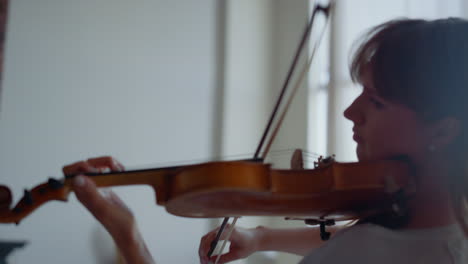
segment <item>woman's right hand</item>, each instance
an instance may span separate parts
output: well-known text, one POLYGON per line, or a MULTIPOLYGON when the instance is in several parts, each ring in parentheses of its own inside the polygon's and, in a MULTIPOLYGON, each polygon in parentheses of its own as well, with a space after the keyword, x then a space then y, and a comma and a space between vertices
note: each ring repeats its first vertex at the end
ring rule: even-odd
MULTIPOLYGON (((229 252, 224 254, 220 256, 219 263, 225 263, 239 259, 242 259, 248 257, 259 249, 260 238, 263 227, 260 227, 248 229, 240 227, 235 227, 229 239, 230 245, 229 252)), ((200 262, 203 264, 207 264, 216 260, 217 256, 215 255, 208 257, 208 253, 210 249, 212 241, 214 240, 219 229, 219 227, 208 233, 202 237, 199 248, 199 252, 200 262)), ((225 231, 221 234, 220 240, 225 240, 227 232, 231 227, 230 225, 226 225, 225 231)))
MULTIPOLYGON (((269 228, 260 226, 256 228, 247 229, 239 227, 235 228, 229 240, 231 243, 228 253, 221 255, 219 263, 226 263, 235 260, 245 258, 258 251, 274 251, 287 253, 301 256, 305 256, 315 249, 327 243, 321 240, 319 227, 276 228, 269 228)), ((205 264, 216 261, 217 256, 209 257, 207 256, 211 243, 215 238, 219 227, 204 236, 201 240, 199 251, 200 263, 205 264)), ((327 229, 334 235, 339 229, 346 228, 342 226, 332 226, 327 229)), ((220 241, 226 238, 225 231, 221 236, 220 241)))

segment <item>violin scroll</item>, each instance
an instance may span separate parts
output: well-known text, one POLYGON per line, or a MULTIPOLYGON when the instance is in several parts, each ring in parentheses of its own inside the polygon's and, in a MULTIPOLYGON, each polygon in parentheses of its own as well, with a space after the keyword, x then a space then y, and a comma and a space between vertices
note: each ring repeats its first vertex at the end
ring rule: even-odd
POLYGON ((46 182, 41 184, 31 190, 24 190, 23 196, 14 208, 10 209, 11 199, 11 191, 6 187, 2 187, 9 192, 9 200, 2 200, 2 206, 0 212, 0 223, 14 223, 18 224, 21 220, 43 204, 50 200, 67 201, 71 188, 70 184, 64 181, 51 178, 46 182))

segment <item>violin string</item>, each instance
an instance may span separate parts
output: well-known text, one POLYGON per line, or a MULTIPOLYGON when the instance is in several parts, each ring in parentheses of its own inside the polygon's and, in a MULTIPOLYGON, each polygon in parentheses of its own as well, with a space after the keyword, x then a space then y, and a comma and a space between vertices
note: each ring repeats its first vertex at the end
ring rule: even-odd
MULTIPOLYGON (((303 150, 302 155, 302 157, 304 161, 313 161, 311 160, 317 161, 318 158, 324 155, 320 155, 316 153, 310 152, 304 152, 303 150)), ((292 152, 287 151, 289 152, 275 153, 270 154, 270 158, 274 157, 277 159, 282 159, 282 157, 287 155, 292 157, 292 152)))
POLYGON ((211 159, 209 158, 191 159, 175 161, 161 162, 142 165, 133 166, 133 169, 145 168, 158 167, 163 167, 174 166, 175 164, 180 165, 185 165, 196 164, 200 163, 213 161, 234 160, 248 159, 250 158, 249 154, 232 154, 234 155, 229 155, 222 158, 216 157, 218 158, 211 159))
MULTIPOLYGON (((278 150, 272 151, 270 152, 270 156, 272 156, 285 155, 295 153, 293 152, 297 150, 295 149, 285 149, 283 150, 278 150)), ((318 158, 318 157, 323 156, 319 154, 314 152, 303 150, 301 150, 303 156, 305 155, 318 158)))
MULTIPOLYGON (((281 156, 290 155, 295 152, 291 151, 289 152, 273 153, 270 154, 270 156, 281 156)), ((314 157, 319 158, 317 157, 323 156, 316 153, 312 153, 304 152, 302 154, 303 156, 314 157)))
MULTIPOLYGON (((214 160, 218 161, 233 160, 240 160, 244 159, 248 160, 252 156, 252 152, 248 153, 241 153, 229 155, 222 157, 218 157, 214 159, 190 159, 178 161, 173 161, 153 163, 144 165, 139 165, 128 167, 127 166, 127 170, 133 170, 145 168, 150 168, 165 167, 174 166, 175 164, 180 165, 184 165, 195 164, 212 161, 214 160)), ((290 155, 297 149, 291 148, 285 148, 287 149, 282 149, 271 151, 270 155, 274 157, 289 155, 290 155)), ((313 158, 318 158, 320 155, 316 153, 308 151, 302 151, 303 155, 313 158)))

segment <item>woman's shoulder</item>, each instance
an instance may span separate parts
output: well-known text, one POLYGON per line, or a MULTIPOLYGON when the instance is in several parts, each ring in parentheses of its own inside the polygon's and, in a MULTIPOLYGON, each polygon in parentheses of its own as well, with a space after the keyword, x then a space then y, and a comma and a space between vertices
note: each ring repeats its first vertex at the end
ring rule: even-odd
POLYGON ((348 261, 364 263, 461 263, 466 263, 467 255, 468 243, 466 238, 461 231, 458 226, 450 226, 420 230, 393 230, 372 224, 360 224, 345 229, 339 232, 320 248, 313 252, 303 260, 302 264, 311 263, 340 263, 344 261, 348 261))

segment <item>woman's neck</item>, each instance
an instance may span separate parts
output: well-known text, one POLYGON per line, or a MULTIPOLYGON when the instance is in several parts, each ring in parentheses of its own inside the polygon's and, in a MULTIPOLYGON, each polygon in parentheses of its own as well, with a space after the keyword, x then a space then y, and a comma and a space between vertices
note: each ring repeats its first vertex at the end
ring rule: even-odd
POLYGON ((439 159, 436 161, 431 161, 422 163, 417 167, 416 174, 416 180, 414 192, 408 200, 408 207, 410 214, 410 218, 406 228, 416 229, 421 228, 430 228, 449 225, 456 223, 456 219, 455 212, 450 190, 447 181, 448 177, 450 177, 449 162, 439 159))
POLYGON ((456 218, 455 213, 450 195, 450 193, 447 192, 443 193, 427 193, 416 195, 408 201, 409 212, 410 214, 409 221, 405 228, 413 229, 430 228, 444 226, 456 223, 456 218))

